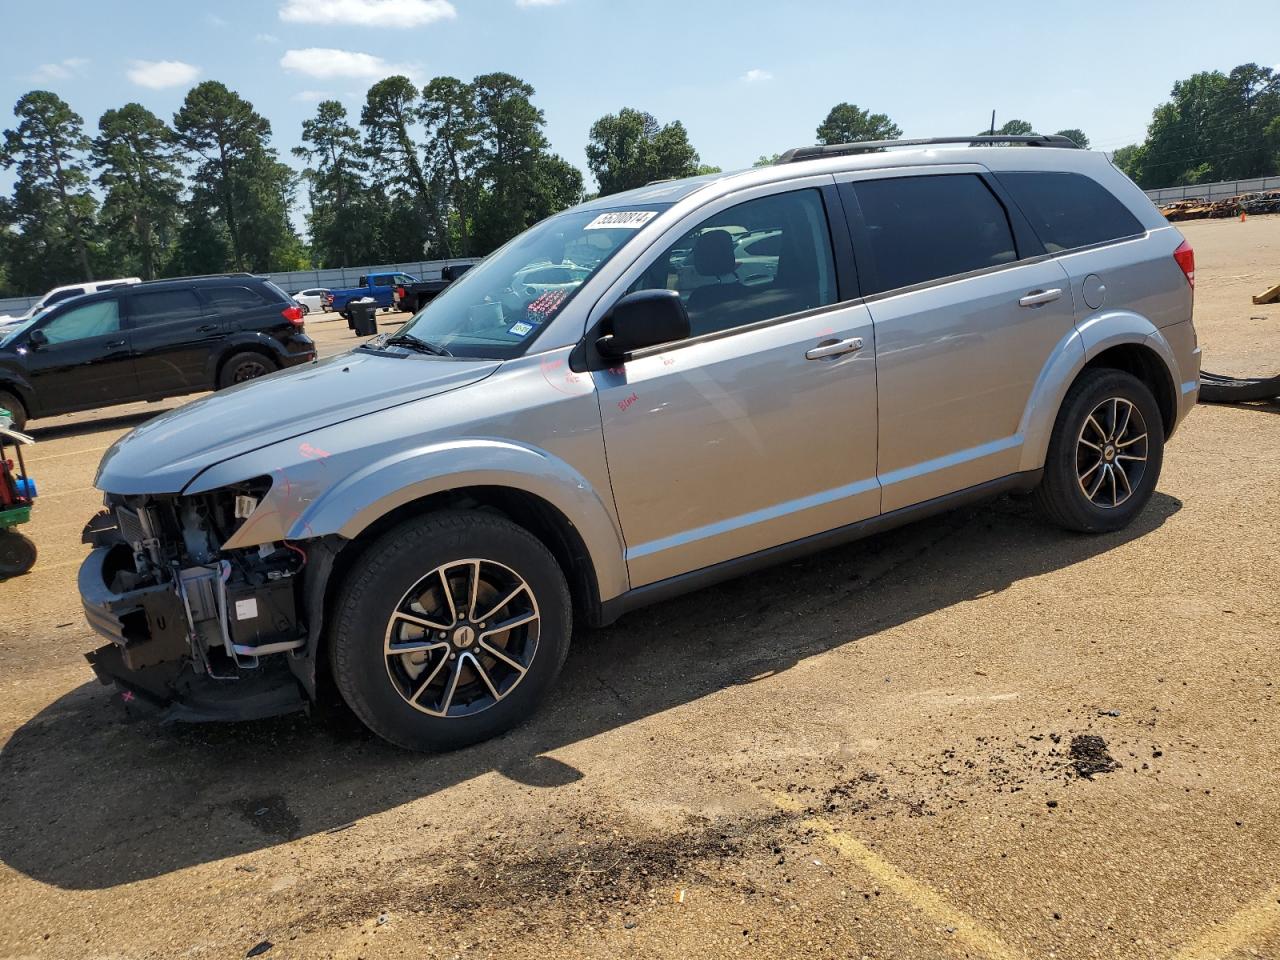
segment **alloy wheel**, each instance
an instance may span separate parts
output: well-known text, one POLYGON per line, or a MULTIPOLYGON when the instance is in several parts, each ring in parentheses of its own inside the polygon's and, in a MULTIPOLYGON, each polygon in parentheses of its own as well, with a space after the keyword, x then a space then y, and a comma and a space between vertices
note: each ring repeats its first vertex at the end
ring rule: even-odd
POLYGON ((1107 509, 1119 507, 1133 496, 1145 474, 1148 457, 1148 433, 1144 418, 1135 404, 1121 397, 1111 397, 1099 403, 1085 420, 1078 435, 1076 449, 1076 472, 1080 490, 1093 505, 1107 509))
POLYGON ((463 559, 441 565, 423 577, 403 595, 389 619, 384 638, 384 653, 389 680, 401 698, 416 710, 437 717, 459 717, 480 713, 507 697, 524 678, 537 652, 540 620, 536 599, 526 580, 505 565, 485 559, 463 559))
POLYGON ((243 382, 263 376, 268 372, 265 364, 259 361, 249 361, 240 364, 235 371, 234 378, 234 382, 238 383, 243 382))

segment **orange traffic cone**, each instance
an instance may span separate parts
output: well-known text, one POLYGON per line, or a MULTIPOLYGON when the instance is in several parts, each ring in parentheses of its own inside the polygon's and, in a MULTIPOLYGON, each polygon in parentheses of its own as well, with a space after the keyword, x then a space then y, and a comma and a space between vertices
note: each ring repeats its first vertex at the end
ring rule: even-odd
POLYGON ((1240 222, 1246 222, 1247 216, 1246 212, 1242 210, 1240 216, 1240 222))

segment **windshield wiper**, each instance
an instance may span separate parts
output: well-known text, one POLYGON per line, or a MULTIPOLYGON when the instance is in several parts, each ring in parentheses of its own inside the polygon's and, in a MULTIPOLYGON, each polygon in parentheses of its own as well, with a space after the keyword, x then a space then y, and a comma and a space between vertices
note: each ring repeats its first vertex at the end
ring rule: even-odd
POLYGON ((383 346, 402 346, 420 352, 442 357, 453 357, 452 353, 444 347, 422 339, 410 334, 397 334, 384 341, 383 346))

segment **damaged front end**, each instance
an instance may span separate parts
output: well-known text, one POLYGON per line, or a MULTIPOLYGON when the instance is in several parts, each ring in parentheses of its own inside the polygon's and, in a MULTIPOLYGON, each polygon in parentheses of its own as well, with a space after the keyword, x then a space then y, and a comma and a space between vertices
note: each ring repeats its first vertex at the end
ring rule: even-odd
POLYGON ((304 709, 308 702, 298 678, 311 676, 310 665, 301 671, 293 661, 307 657, 308 634, 299 612, 303 606, 302 573, 308 561, 304 548, 281 541, 225 552, 221 547, 256 510, 272 484, 266 477, 198 495, 132 496, 107 495, 105 509, 86 526, 84 539, 95 546, 79 571, 79 588, 89 625, 112 642, 86 655, 100 681, 122 687, 126 701, 141 701, 164 711, 164 720, 206 721, 254 719, 304 709))

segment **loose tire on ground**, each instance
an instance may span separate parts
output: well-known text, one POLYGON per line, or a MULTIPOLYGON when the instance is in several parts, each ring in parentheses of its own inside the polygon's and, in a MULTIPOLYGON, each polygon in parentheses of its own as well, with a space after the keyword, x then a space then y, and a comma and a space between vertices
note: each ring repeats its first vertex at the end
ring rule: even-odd
POLYGON ((1043 478, 1032 497, 1049 520, 1069 530, 1093 533, 1111 532, 1127 526, 1147 504, 1158 482, 1163 460, 1164 429, 1159 408, 1149 388, 1134 376, 1114 369, 1086 370, 1070 388, 1059 411, 1050 440, 1043 478))
POLYGON ((13 428, 20 431, 25 428, 27 417, 27 412, 21 401, 13 393, 6 391, 0 391, 0 407, 10 412, 13 428))
POLYGON ((378 539, 358 559, 340 596, 328 639, 331 670, 335 683, 351 710, 375 733, 398 746, 421 751, 449 751, 493 737, 525 721, 545 699, 567 656, 572 625, 570 596, 563 573, 547 548, 528 531, 501 517, 475 512, 436 513, 404 522, 378 539))
POLYGON ((260 353, 249 351, 234 354, 224 364, 219 375, 218 388, 222 389, 260 377, 279 369, 275 361, 260 353))

